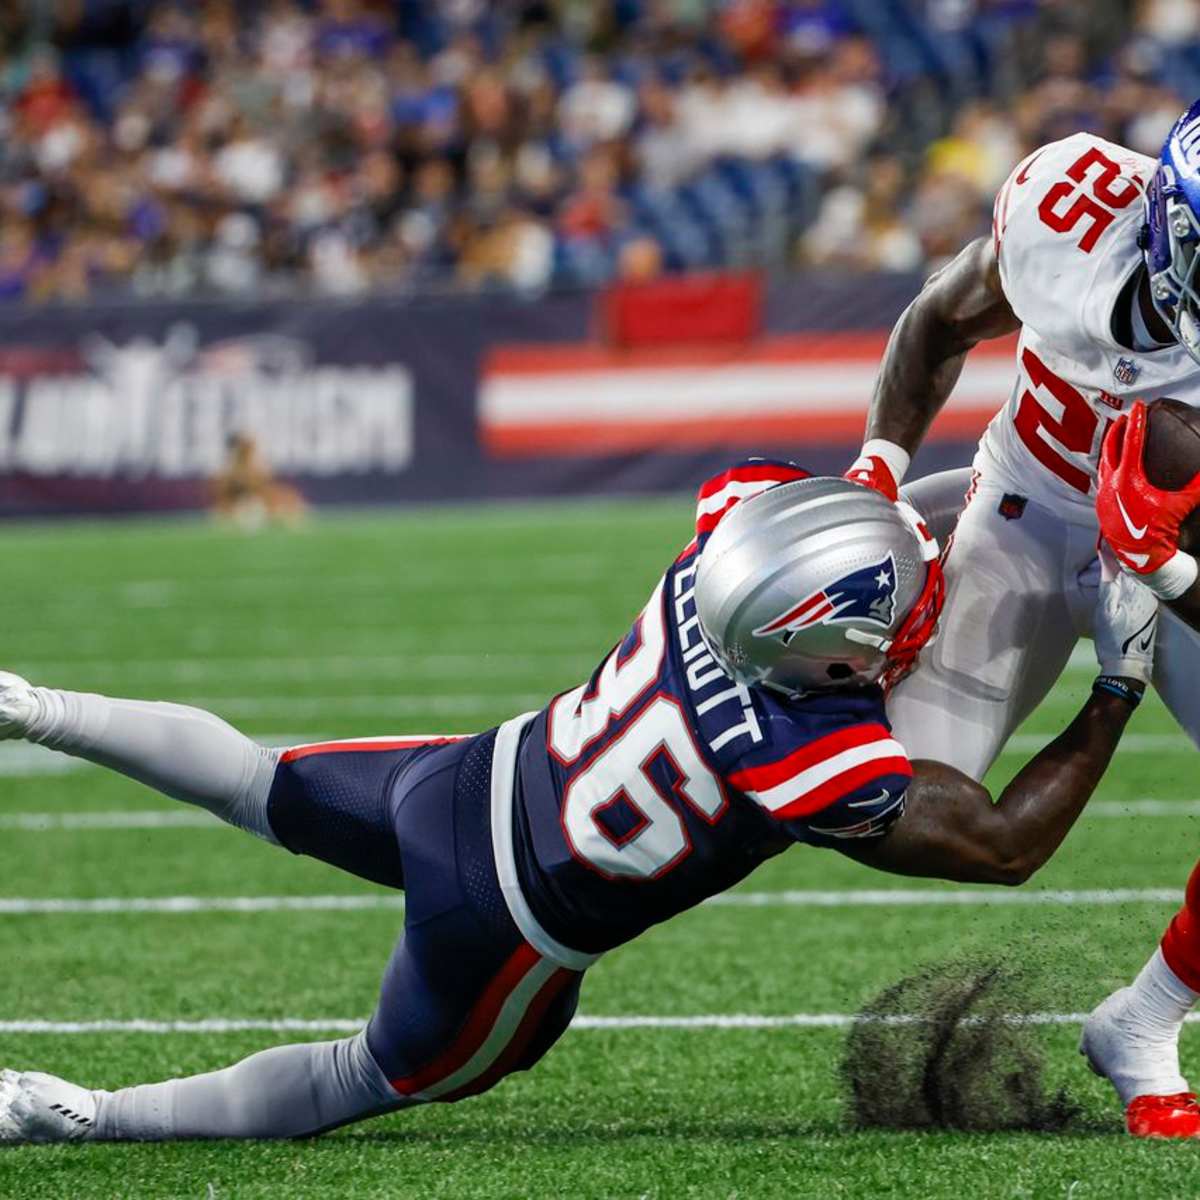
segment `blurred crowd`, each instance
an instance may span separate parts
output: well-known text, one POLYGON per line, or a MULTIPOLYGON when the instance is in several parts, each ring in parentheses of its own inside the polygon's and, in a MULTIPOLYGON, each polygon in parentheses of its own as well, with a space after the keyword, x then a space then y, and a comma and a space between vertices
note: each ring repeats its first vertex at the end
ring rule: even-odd
POLYGON ((357 294, 369 289, 510 288, 523 292, 711 266, 807 264, 856 269, 929 270, 986 225, 993 192, 1031 146, 1082 128, 1154 154, 1175 115, 1200 92, 1200 0, 467 0, 208 0, 199 4, 128 0, 8 0, 0 11, 0 298, 36 301, 115 295, 357 294))

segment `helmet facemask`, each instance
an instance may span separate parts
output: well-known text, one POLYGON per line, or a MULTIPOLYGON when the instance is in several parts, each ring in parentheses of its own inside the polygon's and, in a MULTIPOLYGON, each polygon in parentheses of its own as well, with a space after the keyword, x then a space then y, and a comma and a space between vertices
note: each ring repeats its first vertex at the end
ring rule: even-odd
POLYGON ((945 599, 945 579, 941 568, 939 547, 920 515, 908 504, 902 501, 896 505, 902 516, 918 539, 926 566, 926 576, 922 591, 893 636, 880 647, 885 656, 885 662, 878 681, 887 692, 912 671, 923 648, 934 639, 945 599))
POLYGON ((1200 220, 1177 185, 1172 167, 1164 164, 1157 171, 1147 199, 1148 216, 1146 258, 1150 276, 1150 294, 1155 310, 1190 356, 1200 363, 1200 254, 1200 220))

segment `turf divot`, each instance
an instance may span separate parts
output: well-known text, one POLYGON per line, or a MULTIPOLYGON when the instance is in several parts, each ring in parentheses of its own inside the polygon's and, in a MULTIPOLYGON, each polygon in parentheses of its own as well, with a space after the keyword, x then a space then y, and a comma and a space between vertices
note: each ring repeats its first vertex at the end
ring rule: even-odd
POLYGON ((847 1039, 841 1068, 851 1120, 859 1129, 1064 1132, 1077 1128, 1082 1107, 1063 1089, 1051 1091, 1045 1083, 1039 997, 1033 975, 1008 961, 964 958, 933 964, 901 979, 876 996, 857 1014, 847 1039))

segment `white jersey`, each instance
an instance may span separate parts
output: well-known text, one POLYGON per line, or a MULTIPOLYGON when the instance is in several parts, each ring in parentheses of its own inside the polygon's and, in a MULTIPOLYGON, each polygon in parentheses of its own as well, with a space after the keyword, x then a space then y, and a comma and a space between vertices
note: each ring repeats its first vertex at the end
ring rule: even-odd
POLYGON ((1023 326, 1017 352, 1018 376, 1010 399, 990 424, 980 444, 975 466, 984 476, 1053 509, 1070 522, 1094 524, 1095 475, 1100 444, 1109 422, 1134 400, 1170 396, 1200 408, 1200 367, 1179 344, 1140 354, 1118 344, 1112 331, 1114 311, 1123 289, 1144 260, 1136 240, 1143 217, 1143 194, 1157 165, 1153 160, 1083 132, 1044 147, 1019 164, 996 198, 993 228, 1004 294, 1023 326))

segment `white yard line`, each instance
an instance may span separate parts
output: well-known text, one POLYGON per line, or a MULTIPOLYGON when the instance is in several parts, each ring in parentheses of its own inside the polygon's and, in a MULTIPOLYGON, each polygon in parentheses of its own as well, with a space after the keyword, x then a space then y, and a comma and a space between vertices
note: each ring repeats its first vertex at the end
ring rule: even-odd
MULTIPOLYGON (((308 698, 240 697, 189 697, 175 702, 192 703, 230 717, 330 718, 351 715, 387 720, 420 716, 449 718, 480 716, 496 712, 499 707, 521 710, 540 707, 547 698, 543 693, 466 694, 458 696, 424 696, 397 694, 370 696, 355 695, 308 698)), ((0 777, 33 777, 87 770, 91 764, 36 745, 20 742, 0 743, 0 777)), ((1191 741, 1182 734, 1130 734, 1123 739, 1118 754, 1141 755, 1194 751, 1191 741)), ((1121 816, 1130 804, 1144 806, 1140 815, 1175 816, 1174 801, 1141 800, 1133 802, 1097 801, 1087 811, 1092 815, 1121 816)), ((266 745, 284 746, 308 743, 326 736, 315 732, 291 734, 251 734, 266 745)), ((1017 734, 1005 748, 1013 753, 1028 753, 1045 747, 1052 735, 1017 734)))
POLYGON ((189 828, 220 828, 225 826, 220 820, 205 810, 187 807, 165 810, 156 809, 82 812, 28 812, 0 813, 0 830, 39 833, 62 831, 124 831, 189 828))
MULTIPOLYGON (((158 829, 199 828, 228 828, 219 819, 204 810, 180 805, 176 808, 62 812, 56 811, 0 812, 0 830, 39 833, 70 831, 138 831, 158 829)), ((1136 799, 1124 801, 1093 801, 1083 816, 1107 819, 1132 818, 1187 818, 1200 816, 1200 800, 1136 799)))
POLYGON ((799 907, 832 908, 867 906, 1105 906, 1138 903, 1180 903, 1183 894, 1179 888, 1139 888, 1135 889, 1030 890, 984 889, 862 889, 835 891, 809 890, 787 890, 771 892, 727 892, 711 898, 705 903, 716 906, 743 907, 799 907))
MULTIPOLYGON (((246 1032, 293 1033, 355 1032, 364 1026, 367 1018, 217 1018, 189 1020, 161 1020, 149 1019, 62 1021, 35 1019, 0 1020, 0 1034, 35 1034, 68 1035, 119 1033, 161 1035, 180 1034, 215 1035, 246 1032)), ((572 1031, 679 1030, 683 1031, 736 1030, 768 1030, 793 1028, 840 1029, 851 1026, 857 1017, 846 1013, 799 1013, 778 1015, 738 1013, 731 1014, 659 1015, 634 1014, 605 1016, 577 1015, 569 1026, 572 1031)), ((1083 1012, 1042 1012, 1013 1015, 1014 1023, 1026 1025, 1080 1025, 1088 1015, 1083 1012)), ((1185 1019, 1191 1023, 1200 1022, 1200 1013, 1190 1013, 1185 1019)))
MULTIPOLYGON (((1179 888, 1063 890, 1033 889, 1029 890, 905 889, 789 890, 770 892, 730 892, 708 899, 706 906, 748 908, 802 907, 817 908, 875 907, 1018 906, 1115 906, 1131 904, 1178 904, 1183 896, 1179 888)), ((256 896, 211 897, 199 896, 64 898, 0 897, 0 915, 117 914, 121 913, 186 914, 218 912, 239 913, 263 913, 297 911, 358 911, 403 910, 405 897, 397 893, 338 895, 256 896)))
POLYGON ((501 711, 508 714, 540 707, 551 698, 543 691, 529 692, 464 693, 455 695, 403 693, 357 694, 298 697, 260 696, 188 696, 173 698, 173 702, 195 706, 223 716, 256 717, 266 714, 275 716, 328 718, 349 715, 383 718, 421 716, 464 716, 501 711))
MULTIPOLYGON (((1196 747, 1185 734, 1180 732, 1161 734, 1128 734, 1122 738, 1116 756, 1195 752, 1196 747)), ((1005 752, 1027 753, 1039 751, 1051 742, 1056 734, 1048 732, 1016 734, 1006 743, 1005 752)))
POLYGON ((251 913, 297 911, 349 911, 404 910, 403 895, 393 893, 334 895, 213 897, 182 896, 148 897, 56 898, 0 897, 0 915, 110 914, 125 913, 187 914, 220 912, 251 913))
POLYGON ((489 651, 376 655, 330 654, 245 657, 210 657, 40 662, 16 665, 18 672, 52 683, 63 677, 103 680, 142 680, 179 683, 243 681, 361 679, 443 678, 451 676, 474 678, 559 670, 588 671, 600 661, 604 651, 582 648, 576 651, 515 653, 489 651))
POLYGON ((1109 818, 1135 817, 1139 818, 1182 817, 1200 816, 1200 800, 1180 800, 1148 798, 1125 800, 1092 801, 1084 811, 1084 817, 1109 818))

